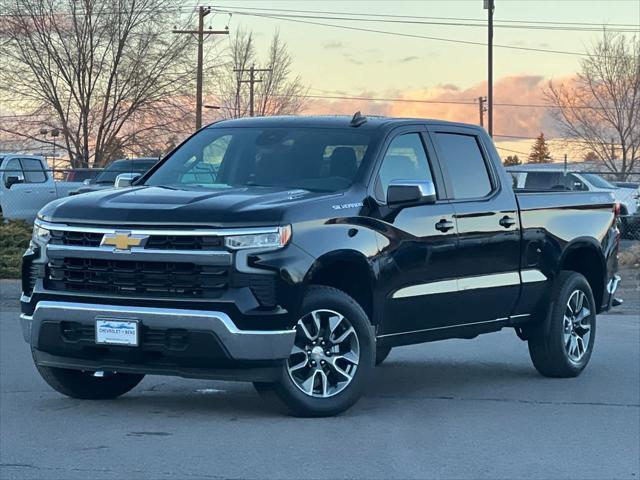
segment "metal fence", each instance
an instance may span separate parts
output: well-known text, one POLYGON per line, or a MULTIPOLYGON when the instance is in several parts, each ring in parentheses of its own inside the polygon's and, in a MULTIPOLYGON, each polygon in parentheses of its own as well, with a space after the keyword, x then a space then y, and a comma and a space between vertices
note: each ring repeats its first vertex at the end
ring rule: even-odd
MULTIPOLYGON (((0 210, 5 219, 21 219, 32 221, 39 209, 47 203, 57 198, 75 194, 79 189, 86 187, 85 183, 95 178, 103 169, 76 168, 41 168, 42 163, 32 158, 34 168, 30 168, 9 158, 0 167, 0 210)), ((508 169, 514 178, 514 187, 526 190, 529 185, 536 190, 567 191, 588 191, 607 187, 606 182, 618 182, 615 176, 609 172, 586 170, 582 171, 572 168, 565 170, 556 164, 546 164, 532 167, 526 166, 511 167, 508 169), (519 174, 528 174, 524 179, 519 174), (534 175, 536 180, 531 182, 534 175)), ((612 191, 621 209, 619 225, 623 238, 629 240, 640 240, 640 172, 628 176, 626 180, 615 186, 619 187, 612 191)))
POLYGON ((69 196, 86 186, 86 182, 95 178, 103 169, 59 169, 43 168, 39 160, 33 159, 20 159, 29 162, 36 162, 32 165, 17 163, 11 158, 0 167, 0 212, 4 219, 32 221, 39 209, 48 203, 58 198, 69 196))

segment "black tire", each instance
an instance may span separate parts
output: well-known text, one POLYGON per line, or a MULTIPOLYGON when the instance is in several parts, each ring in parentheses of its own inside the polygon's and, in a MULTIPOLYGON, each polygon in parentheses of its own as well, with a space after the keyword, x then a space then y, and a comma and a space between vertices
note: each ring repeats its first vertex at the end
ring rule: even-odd
POLYGON ((350 381, 345 388, 332 396, 324 397, 312 396, 302 391, 296 384, 289 373, 287 365, 283 366, 278 381, 274 383, 254 383, 255 388, 262 397, 271 402, 275 400, 288 414, 303 417, 321 417, 337 415, 351 407, 361 396, 373 371, 375 360, 375 341, 374 332, 368 317, 360 305, 352 298, 341 290, 326 286, 311 286, 306 293, 300 314, 300 319, 316 310, 329 310, 340 313, 347 319, 355 331, 359 346, 359 355, 357 367, 350 381))
MULTIPOLYGON (((564 378, 575 377, 579 375, 589 362, 593 349, 596 333, 596 309, 593 294, 589 284, 584 276, 578 273, 570 271, 561 271, 556 279, 552 288, 551 301, 546 318, 540 323, 532 327, 528 343, 530 356, 535 367, 545 377, 564 378), (581 357, 577 360, 571 358, 565 343, 565 314, 568 307, 567 304, 576 291, 582 292, 588 304, 589 315, 585 317, 589 324, 589 337, 581 357)), ((573 320, 570 321, 571 328, 573 328, 573 320)))
POLYGON ((376 355, 375 366, 378 366, 384 362, 390 353, 392 349, 392 347, 377 347, 376 350, 376 355))
POLYGON ((86 372, 78 370, 74 370, 36 365, 36 368, 44 380, 55 390, 64 395, 77 399, 98 400, 111 399, 116 398, 128 392, 138 385, 145 376, 141 374, 133 374, 115 373, 107 374, 103 377, 97 377, 93 376, 93 372, 86 372))

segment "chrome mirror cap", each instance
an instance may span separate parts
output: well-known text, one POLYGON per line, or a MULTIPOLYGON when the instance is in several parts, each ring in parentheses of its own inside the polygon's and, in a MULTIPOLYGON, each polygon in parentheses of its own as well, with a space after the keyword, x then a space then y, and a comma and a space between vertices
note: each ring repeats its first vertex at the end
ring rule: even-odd
POLYGON ((131 186, 131 184, 141 176, 139 173, 122 173, 117 176, 114 184, 115 188, 123 188, 131 186))
POLYGON ((387 191, 387 203, 389 206, 402 205, 432 204, 437 200, 437 196, 435 186, 432 182, 427 180, 423 181, 407 180, 393 180, 389 185, 387 191))

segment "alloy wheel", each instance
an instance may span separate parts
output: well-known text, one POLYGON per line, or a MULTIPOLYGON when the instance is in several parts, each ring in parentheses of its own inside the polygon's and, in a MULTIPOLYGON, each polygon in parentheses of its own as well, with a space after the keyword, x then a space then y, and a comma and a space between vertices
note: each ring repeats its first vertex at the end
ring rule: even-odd
POLYGON ((567 302, 563 319, 563 332, 565 349, 570 360, 577 363, 582 359, 587 351, 591 334, 591 312, 589 308, 589 303, 585 293, 580 290, 574 290, 570 296, 567 302))
POLYGON ((298 322, 296 328, 296 336, 290 357, 287 362, 288 374, 298 389, 309 396, 323 398, 331 397, 343 391, 352 381, 357 369, 360 356, 360 347, 357 333, 347 318, 335 311, 322 309, 312 311, 301 318, 298 322))

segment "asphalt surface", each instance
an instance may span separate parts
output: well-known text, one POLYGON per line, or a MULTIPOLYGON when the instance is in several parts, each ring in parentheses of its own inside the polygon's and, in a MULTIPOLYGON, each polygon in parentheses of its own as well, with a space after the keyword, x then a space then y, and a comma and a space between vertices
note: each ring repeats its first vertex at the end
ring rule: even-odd
POLYGON ((525 345, 509 330, 469 340, 456 340, 395 349, 385 364, 377 369, 373 383, 360 403, 340 417, 323 419, 296 419, 282 416, 267 408, 249 384, 156 377, 147 377, 134 391, 115 401, 79 401, 66 398, 51 390, 38 376, 20 334, 17 309, 10 297, 18 289, 14 283, 1 283, 0 342, 0 478, 131 479, 376 478, 467 478, 640 479, 640 314, 599 316, 595 354, 585 373, 576 379, 545 379, 534 372, 525 345))

